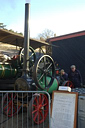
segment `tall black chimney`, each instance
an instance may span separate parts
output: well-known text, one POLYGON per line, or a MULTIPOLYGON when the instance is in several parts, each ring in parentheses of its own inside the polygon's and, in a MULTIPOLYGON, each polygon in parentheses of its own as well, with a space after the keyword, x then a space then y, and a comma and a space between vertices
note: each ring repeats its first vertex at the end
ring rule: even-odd
POLYGON ((29 33, 29 24, 30 10, 30 5, 31 4, 27 3, 25 5, 25 22, 24 35, 24 58, 23 71, 23 75, 26 75, 27 77, 29 70, 29 61, 27 61, 29 58, 29 46, 30 42, 29 33))

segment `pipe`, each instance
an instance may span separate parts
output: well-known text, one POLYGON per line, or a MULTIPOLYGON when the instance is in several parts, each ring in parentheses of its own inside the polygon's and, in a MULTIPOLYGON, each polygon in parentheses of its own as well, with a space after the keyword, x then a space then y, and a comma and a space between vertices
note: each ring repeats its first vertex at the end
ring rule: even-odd
POLYGON ((27 61, 29 58, 29 43, 30 45, 29 39, 30 41, 29 36, 29 19, 30 15, 29 17, 30 13, 30 5, 31 4, 27 3, 25 5, 25 24, 24 37, 24 58, 23 71, 23 75, 24 75, 28 76, 29 68, 29 61, 27 61))

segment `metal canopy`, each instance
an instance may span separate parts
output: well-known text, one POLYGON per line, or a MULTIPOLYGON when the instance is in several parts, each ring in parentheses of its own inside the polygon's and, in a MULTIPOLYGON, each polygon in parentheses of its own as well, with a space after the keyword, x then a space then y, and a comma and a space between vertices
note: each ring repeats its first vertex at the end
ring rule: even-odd
MULTIPOLYGON (((24 41, 24 36, 23 36, 19 34, 14 33, 7 30, 1 29, 0 30, 0 42, 7 43, 9 44, 18 46, 23 47, 24 41)), ((30 46, 34 48, 34 49, 38 48, 42 46, 49 45, 47 42, 41 41, 34 39, 30 38, 30 46)))

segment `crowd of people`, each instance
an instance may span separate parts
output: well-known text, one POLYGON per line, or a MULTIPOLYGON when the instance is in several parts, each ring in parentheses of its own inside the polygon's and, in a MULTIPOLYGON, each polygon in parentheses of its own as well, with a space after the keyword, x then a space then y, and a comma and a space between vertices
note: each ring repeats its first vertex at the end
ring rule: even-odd
POLYGON ((65 69, 61 69, 61 71, 60 71, 62 79, 66 81, 69 80, 73 83, 74 87, 74 88, 78 88, 82 87, 83 83, 82 85, 82 78, 79 70, 75 68, 77 67, 74 65, 73 64, 70 68, 70 70, 68 74, 63 70, 65 69))

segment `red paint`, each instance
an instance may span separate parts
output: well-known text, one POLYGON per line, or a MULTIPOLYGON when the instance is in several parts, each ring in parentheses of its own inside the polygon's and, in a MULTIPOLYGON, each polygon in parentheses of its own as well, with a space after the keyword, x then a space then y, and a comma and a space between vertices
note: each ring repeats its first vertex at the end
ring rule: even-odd
POLYGON ((52 38, 49 39, 49 43, 50 42, 61 40, 72 38, 81 36, 85 36, 85 31, 83 31, 81 32, 76 33, 65 35, 61 36, 52 38))

